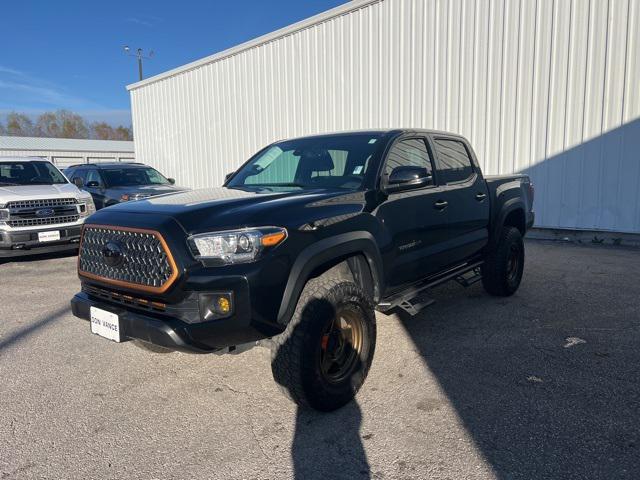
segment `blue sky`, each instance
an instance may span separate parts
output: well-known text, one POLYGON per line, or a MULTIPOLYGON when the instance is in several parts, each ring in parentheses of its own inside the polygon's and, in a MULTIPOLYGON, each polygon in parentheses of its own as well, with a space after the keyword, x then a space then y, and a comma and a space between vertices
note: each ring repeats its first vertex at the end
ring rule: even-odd
POLYGON ((42 111, 63 108, 76 111, 92 121, 104 120, 114 124, 130 124, 129 99, 125 86, 137 80, 136 60, 123 54, 123 45, 155 51, 154 59, 145 62, 145 78, 212 54, 342 4, 346 0, 238 0, 230 2, 214 1, 123 1, 97 2, 89 0, 23 0, 19 1, 3 1, 0 25, 3 41, 0 50, 0 119, 13 110, 36 115, 42 111))

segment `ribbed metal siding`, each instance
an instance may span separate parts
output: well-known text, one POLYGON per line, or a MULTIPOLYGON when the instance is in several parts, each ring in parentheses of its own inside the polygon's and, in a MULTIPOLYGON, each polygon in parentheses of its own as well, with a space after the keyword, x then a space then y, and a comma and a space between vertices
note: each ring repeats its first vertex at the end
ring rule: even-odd
POLYGON ((152 164, 183 184, 199 187, 219 185, 226 174, 267 143, 286 137, 336 130, 399 126, 443 129, 469 137, 487 174, 527 172, 536 184, 537 226, 640 232, 640 0, 385 0, 352 2, 321 16, 315 24, 280 32, 264 40, 202 62, 131 87, 137 160, 152 164))

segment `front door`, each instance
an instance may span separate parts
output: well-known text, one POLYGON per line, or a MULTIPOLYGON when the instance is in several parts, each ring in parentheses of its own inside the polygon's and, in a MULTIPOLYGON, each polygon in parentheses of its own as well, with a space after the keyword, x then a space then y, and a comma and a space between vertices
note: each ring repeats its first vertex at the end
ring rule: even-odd
POLYGON ((404 137, 396 141, 387 154, 382 172, 381 187, 384 192, 386 183, 394 168, 406 166, 424 167, 431 178, 430 182, 422 186, 384 194, 386 198, 374 212, 379 219, 387 234, 387 242, 381 245, 385 269, 386 284, 390 293, 407 284, 422 278, 438 269, 442 253, 442 244, 446 238, 447 218, 446 210, 433 205, 437 202, 440 189, 433 182, 433 165, 432 156, 427 147, 426 139, 421 137, 404 137))

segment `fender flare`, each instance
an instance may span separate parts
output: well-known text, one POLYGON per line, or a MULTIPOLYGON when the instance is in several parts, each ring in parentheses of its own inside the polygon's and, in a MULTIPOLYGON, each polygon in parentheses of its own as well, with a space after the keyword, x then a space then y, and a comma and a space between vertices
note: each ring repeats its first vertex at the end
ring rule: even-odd
POLYGON ((301 292, 315 269, 325 263, 355 254, 362 254, 366 259, 372 274, 376 299, 378 299, 383 291, 383 267, 382 258, 373 235, 365 231, 358 231, 338 235, 321 240, 306 248, 298 255, 291 269, 280 306, 277 320, 279 324, 286 325, 292 317, 301 292))
POLYGON ((491 243, 491 247, 495 246, 499 238, 500 232, 508 215, 514 211, 518 210, 522 210, 523 214, 526 214, 526 208, 524 203, 521 198, 513 198, 506 201, 503 205, 498 214, 494 225, 492 231, 491 243))

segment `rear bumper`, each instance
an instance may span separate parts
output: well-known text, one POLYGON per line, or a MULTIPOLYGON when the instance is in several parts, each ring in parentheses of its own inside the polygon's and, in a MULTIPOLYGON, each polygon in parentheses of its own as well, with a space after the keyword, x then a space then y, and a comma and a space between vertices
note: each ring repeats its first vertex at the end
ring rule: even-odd
POLYGON ((55 252, 69 250, 77 248, 79 243, 82 225, 75 225, 70 227, 44 228, 35 230, 13 231, 0 231, 0 257, 13 257, 55 252), (40 242, 38 239, 38 232, 47 232, 55 230, 60 231, 60 240, 52 242, 40 242))

